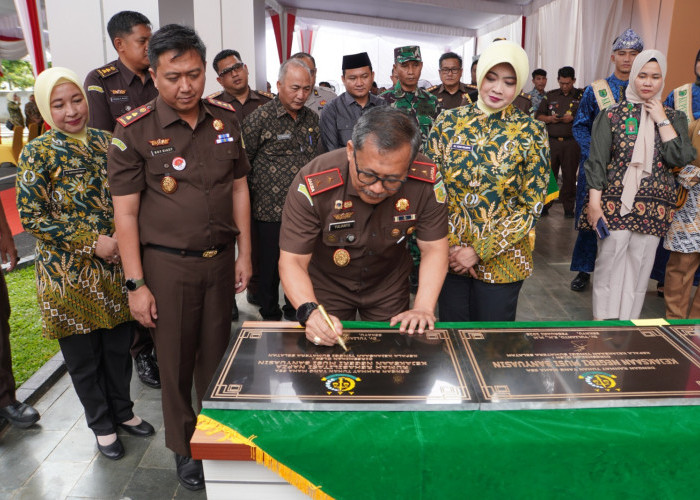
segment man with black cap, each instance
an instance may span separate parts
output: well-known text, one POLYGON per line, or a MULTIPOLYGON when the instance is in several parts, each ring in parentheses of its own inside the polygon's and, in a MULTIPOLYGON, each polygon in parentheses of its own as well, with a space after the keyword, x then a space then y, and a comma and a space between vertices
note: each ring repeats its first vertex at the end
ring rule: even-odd
MULTIPOLYGON (((580 147, 581 152, 577 182, 576 193, 575 220, 579 219, 588 191, 583 165, 589 156, 592 125, 600 110, 606 109, 620 100, 626 90, 633 60, 644 49, 642 39, 632 29, 627 29, 613 42, 611 60, 615 66, 614 73, 605 79, 596 80, 586 88, 580 101, 578 111, 575 117, 572 129, 573 135, 580 147)), ((595 231, 579 230, 572 257, 570 270, 579 272, 569 285, 572 291, 583 291, 590 281, 590 274, 594 269, 597 252, 597 237, 595 231)))
POLYGON ((372 84, 374 80, 374 75, 371 62, 367 53, 361 53, 343 56, 342 69, 343 73, 342 78, 346 91, 323 108, 320 120, 320 124, 322 139, 325 149, 329 151, 345 147, 351 138, 354 125, 363 113, 376 106, 387 105, 385 101, 371 93, 372 84))
POLYGON ((434 121, 441 110, 436 96, 418 87, 418 83, 420 78, 423 65, 419 46, 406 46, 394 48, 394 68, 399 80, 393 88, 380 95, 389 105, 403 112, 412 116, 417 120, 421 133, 422 140, 424 145, 434 121))

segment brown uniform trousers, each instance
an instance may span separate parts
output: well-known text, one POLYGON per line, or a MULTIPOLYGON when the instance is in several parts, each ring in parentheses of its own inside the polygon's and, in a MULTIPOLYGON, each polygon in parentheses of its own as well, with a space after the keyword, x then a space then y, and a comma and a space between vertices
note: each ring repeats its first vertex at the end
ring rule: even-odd
POLYGON ((189 441, 195 429, 196 417, 191 404, 191 396, 193 375, 198 405, 200 409, 204 394, 228 345, 231 328, 230 314, 235 298, 235 244, 231 243, 213 258, 182 256, 171 254, 146 246, 143 251, 143 265, 145 281, 154 295, 157 307, 168 308, 169 312, 158 317, 155 329, 151 329, 157 352, 162 386, 162 405, 164 418, 166 446, 181 456, 191 456, 189 441))
POLYGON ((565 138, 550 137, 551 166, 556 179, 561 169, 562 177, 562 185, 559 197, 566 212, 573 212, 575 203, 576 191, 576 182, 578 166, 580 159, 580 147, 573 137, 565 138))
POLYGON ((12 367, 10 343, 9 337, 10 333, 9 319, 10 315, 10 307, 9 298, 4 276, 2 271, 0 271, 0 407, 5 407, 15 402, 15 380, 13 376, 12 367))
POLYGON ((691 305, 690 299, 695 273, 700 265, 700 253, 695 252, 691 253, 671 252, 666 268, 666 275, 664 293, 666 308, 666 318, 673 319, 700 318, 700 294, 697 290, 691 305))

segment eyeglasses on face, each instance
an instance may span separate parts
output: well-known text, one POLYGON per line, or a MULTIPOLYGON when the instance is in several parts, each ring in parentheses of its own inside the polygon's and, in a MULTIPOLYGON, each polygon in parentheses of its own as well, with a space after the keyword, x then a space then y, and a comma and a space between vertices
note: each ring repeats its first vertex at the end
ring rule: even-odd
POLYGON ((373 185, 378 181, 382 183, 383 188, 387 191, 398 191, 402 186, 406 182, 407 178, 402 179, 388 178, 382 178, 373 173, 366 171, 360 169, 356 157, 356 152, 353 150, 353 156, 355 164, 355 168, 358 176, 358 180, 363 184, 367 186, 373 185))
POLYGON ((446 74, 455 74, 460 73, 458 72, 462 70, 462 68, 441 68, 440 71, 441 73, 446 74))
POLYGON ((219 73, 219 77, 226 75, 227 73, 240 71, 245 65, 244 63, 240 62, 229 67, 224 69, 219 73))

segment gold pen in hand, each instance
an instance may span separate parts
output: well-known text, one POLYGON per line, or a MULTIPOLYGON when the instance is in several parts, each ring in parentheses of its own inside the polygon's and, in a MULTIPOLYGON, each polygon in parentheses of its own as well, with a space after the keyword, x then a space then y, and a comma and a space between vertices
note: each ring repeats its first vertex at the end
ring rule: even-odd
MULTIPOLYGON (((334 324, 323 306, 324 305, 319 304, 317 308, 327 323, 333 331, 333 332, 337 334, 334 324)), ((338 342, 347 353, 348 349, 344 341, 341 336, 338 336, 338 342)))

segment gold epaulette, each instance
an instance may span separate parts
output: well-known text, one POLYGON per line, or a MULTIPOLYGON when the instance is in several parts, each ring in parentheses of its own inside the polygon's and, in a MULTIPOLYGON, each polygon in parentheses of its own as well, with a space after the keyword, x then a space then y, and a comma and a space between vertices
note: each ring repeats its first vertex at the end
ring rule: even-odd
POLYGON ((318 194, 343 185, 344 181, 338 168, 333 168, 324 171, 304 176, 304 179, 310 195, 314 196, 318 194))
POLYGON ((219 91, 218 91, 206 96, 205 99, 209 99, 210 98, 215 99, 220 96, 223 95, 223 90, 219 91))
POLYGON ((429 88, 425 89, 427 93, 428 92, 432 92, 438 88, 439 86, 440 85, 435 85, 429 88))
POLYGON ((532 99, 530 95, 523 91, 521 91, 520 96, 527 99, 529 101, 533 100, 532 99))
POLYGON ((152 108, 149 106, 142 106, 137 109, 129 112, 117 118, 117 122, 121 124, 124 128, 132 124, 136 121, 142 118, 151 112, 152 108))
POLYGON ((418 180, 434 184, 436 179, 437 166, 431 163, 416 161, 409 167, 408 177, 418 180))
POLYGON ((266 97, 270 99, 274 99, 275 97, 275 95, 269 92, 256 90, 255 92, 256 92, 260 95, 266 97))
POLYGON ((97 69, 96 70, 96 71, 101 78, 104 78, 118 73, 119 69, 113 64, 109 64, 97 69))
POLYGON ((210 104, 218 107, 224 109, 228 110, 232 112, 235 112, 235 108, 229 103, 222 101, 209 97, 208 96, 205 100, 210 104))

